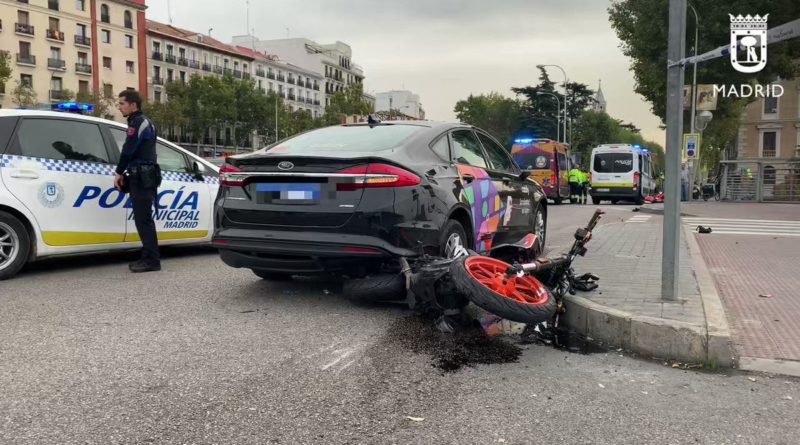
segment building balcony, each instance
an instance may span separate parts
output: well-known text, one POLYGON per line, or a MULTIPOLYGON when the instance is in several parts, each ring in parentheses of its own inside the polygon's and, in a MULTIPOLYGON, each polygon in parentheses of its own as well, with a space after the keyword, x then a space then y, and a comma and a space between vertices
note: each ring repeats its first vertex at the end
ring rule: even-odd
POLYGON ((277 78, 278 81, 285 82, 286 80, 285 76, 281 75, 278 75, 277 78))
POLYGON ((165 61, 168 63, 170 63, 175 64, 177 61, 177 59, 175 55, 171 54, 167 54, 165 57, 165 61))
POLYGON ((315 91, 319 91, 320 89, 320 88, 319 84, 315 83, 313 86, 313 88, 315 91))
POLYGON ((265 71, 263 70, 258 70, 257 68, 256 72, 256 76, 261 77, 265 77, 265 71))
POLYGON ((242 71, 238 70, 234 70, 233 72, 233 76, 240 79, 244 76, 243 75, 242 71))
POLYGON ((17 53, 17 55, 16 60, 18 64, 25 65, 35 66, 36 64, 36 59, 34 55, 28 54, 23 54, 17 53))
POLYGON ((290 76, 287 80, 288 83, 292 84, 296 84, 296 82, 295 78, 291 77, 290 76))
POLYGON ((65 94, 63 90, 49 90, 49 99, 52 101, 61 101, 70 100, 71 98, 65 94))
POLYGON ((151 58, 154 60, 163 61, 163 54, 159 52, 154 52, 156 51, 152 52, 151 58))
POLYGON ((89 47, 91 46, 91 38, 86 36, 80 35, 76 35, 74 38, 75 44, 78 45, 89 47))
POLYGON ((178 58, 177 60, 177 64, 180 65, 184 66, 188 66, 188 59, 184 58, 178 58))
POLYGON ((110 16, 108 15, 101 15, 101 22, 104 23, 110 23, 110 16))
POLYGON ((272 72, 267 72, 266 77, 273 80, 275 79, 275 74, 272 72))
POLYGON ((65 38, 65 36, 64 32, 57 30, 50 29, 46 30, 46 35, 47 39, 62 42, 64 42, 65 38))
POLYGON ((158 85, 163 86, 164 84, 165 83, 163 78, 157 77, 153 77, 152 80, 152 84, 154 85, 158 85))
POLYGON ((124 27, 128 29, 133 29, 133 24, 132 20, 126 20, 124 23, 124 27))
POLYGON ((313 101, 314 105, 318 106, 320 105, 320 101, 318 99, 313 101))
POLYGON ((193 69, 200 69, 200 62, 196 60, 190 60, 189 63, 189 67, 193 69))
POLYGON ((313 84, 312 83, 307 81, 306 83, 305 81, 305 87, 309 89, 312 89, 313 88, 313 84))
POLYGON ((88 64, 78 62, 78 63, 75 64, 75 71, 80 74, 91 74, 92 72, 92 66, 88 64))
POLYGON ((207 63, 203 63, 201 68, 202 70, 207 72, 211 72, 211 65, 207 63))
POLYGON ((288 94, 287 98, 290 100, 296 100, 296 96, 293 94, 288 94))
POLYGON ((66 70, 66 64, 65 60, 62 59, 48 58, 48 68, 51 69, 62 70, 66 70))
POLYGON ((213 72, 217 74, 223 74, 223 67, 216 65, 213 68, 213 72))
POLYGON ((245 79, 249 79, 251 78, 251 74, 247 72, 243 72, 243 78, 245 79))
POLYGON ((223 74, 227 75, 231 75, 233 74, 233 70, 229 68, 223 68, 223 74))
POLYGON ((16 23, 15 26, 15 31, 17 34, 33 36, 35 33, 35 29, 33 25, 20 23, 16 23))

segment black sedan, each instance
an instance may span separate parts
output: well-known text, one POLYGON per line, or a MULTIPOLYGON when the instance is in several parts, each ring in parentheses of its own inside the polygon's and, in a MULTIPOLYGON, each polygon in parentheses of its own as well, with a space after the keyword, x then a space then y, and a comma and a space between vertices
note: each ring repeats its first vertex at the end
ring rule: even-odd
POLYGON ((424 253, 451 257, 463 247, 483 253, 497 246, 530 240, 533 233, 544 244, 546 224, 546 200, 540 187, 516 165, 506 150, 483 130, 464 124, 406 121, 335 126, 310 131, 250 154, 228 157, 220 172, 220 187, 215 206, 216 228, 213 239, 223 261, 231 267, 249 268, 264 279, 279 279, 294 275, 329 273, 358 277, 398 267, 398 257, 415 257, 424 253))

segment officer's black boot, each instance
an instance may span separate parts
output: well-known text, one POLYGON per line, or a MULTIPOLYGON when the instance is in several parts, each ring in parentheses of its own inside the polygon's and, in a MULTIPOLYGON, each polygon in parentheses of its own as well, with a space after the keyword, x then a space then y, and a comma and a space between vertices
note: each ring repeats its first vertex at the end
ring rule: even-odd
POLYGON ((160 271, 161 269, 160 264, 144 260, 140 260, 130 264, 129 267, 130 271, 134 273, 140 273, 154 271, 160 271))

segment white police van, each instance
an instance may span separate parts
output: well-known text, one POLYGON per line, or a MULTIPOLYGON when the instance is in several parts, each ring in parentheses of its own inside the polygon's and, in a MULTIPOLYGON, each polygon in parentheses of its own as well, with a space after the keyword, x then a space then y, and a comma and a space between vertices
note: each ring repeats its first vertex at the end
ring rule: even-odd
POLYGON ((640 205, 644 203, 644 198, 655 194, 656 183, 653 171, 652 154, 645 148, 638 145, 624 144, 606 144, 595 147, 592 151, 590 169, 590 194, 593 204, 598 205, 603 200, 609 200, 613 203, 622 200, 632 201, 640 205))
MULTIPOLYGON (((76 114, 27 110, 0 110, 0 280, 12 277, 29 261, 59 255, 130 249, 140 247, 128 195, 116 190, 113 184, 114 172, 126 134, 127 127, 120 123, 76 114)), ((163 179, 157 195, 157 208, 154 213, 160 245, 210 243, 213 230, 213 204, 218 188, 218 167, 163 139, 157 141, 157 153, 163 179)))

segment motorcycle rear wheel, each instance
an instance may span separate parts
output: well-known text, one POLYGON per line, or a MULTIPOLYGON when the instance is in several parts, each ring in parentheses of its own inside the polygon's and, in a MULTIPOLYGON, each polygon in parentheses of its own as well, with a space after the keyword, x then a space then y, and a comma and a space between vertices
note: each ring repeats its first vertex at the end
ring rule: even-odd
POLYGON ((458 292, 478 306, 491 313, 509 320, 524 323, 535 324, 552 320, 556 312, 556 302, 551 292, 538 280, 530 275, 505 277, 505 272, 510 265, 495 258, 480 256, 461 257, 450 266, 450 276, 458 292))

